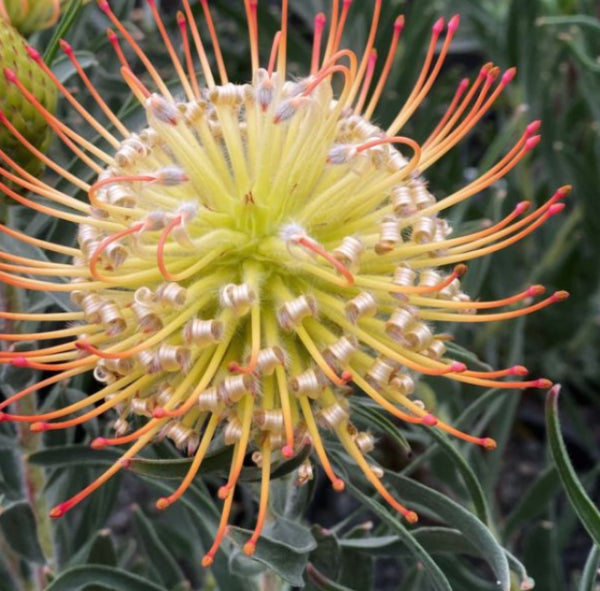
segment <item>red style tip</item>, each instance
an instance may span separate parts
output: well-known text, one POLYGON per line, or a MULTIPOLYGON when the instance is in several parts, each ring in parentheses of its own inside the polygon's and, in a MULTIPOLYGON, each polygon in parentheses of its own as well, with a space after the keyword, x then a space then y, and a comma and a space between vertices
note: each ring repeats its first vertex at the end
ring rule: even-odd
POLYGON ((514 365, 510 370, 511 375, 521 376, 525 376, 528 375, 529 371, 527 368, 521 365, 514 365))
POLYGON ((62 39, 59 41, 62 51, 70 57, 72 57, 74 53, 72 47, 66 40, 62 39))
POLYGON ((111 29, 109 27, 106 31, 107 36, 110 42, 113 43, 117 42, 118 38, 117 34, 111 29))
POLYGON ((517 68, 513 67, 509 69, 502 75, 502 77, 501 81, 502 85, 506 85, 510 83, 514 78, 516 76, 517 68))
POLYGON ((157 500, 155 505, 157 509, 162 510, 164 510, 169 507, 170 503, 168 499, 164 497, 162 497, 157 500))
POLYGON ((31 46, 26 46, 26 50, 28 54, 34 61, 39 62, 40 62, 42 58, 40 54, 36 49, 31 46))
POLYGON ((458 89, 459 92, 462 93, 467 89, 470 83, 470 80, 467 78, 463 78, 459 84, 458 89))
POLYGON ((461 277, 466 273, 468 269, 467 265, 463 264, 459 264, 453 269, 453 273, 455 274, 457 278, 461 277))
POLYGON ((561 195, 561 197, 564 197, 568 195, 572 190, 572 185, 564 185, 557 190, 556 193, 561 195))
POLYGON ((149 6, 154 8, 155 6, 155 1, 153 0, 146 0, 146 1, 149 6))
POLYGON ((486 438, 482 438, 479 442, 481 446, 488 450, 493 450, 497 448, 497 443, 494 439, 487 437, 486 438))
POLYGON ((185 17, 181 11, 178 11, 176 16, 177 22, 179 27, 182 28, 186 26, 186 21, 185 17))
POLYGON ((528 125, 525 132, 527 136, 531 136, 535 134, 540 128, 542 123, 541 120, 535 120, 528 125))
POLYGON ((548 379, 543 378, 536 380, 533 385, 533 387, 540 389, 546 389, 544 390, 550 389, 553 385, 553 383, 548 379))
POLYGON ((282 447, 281 452, 283 456, 287 459, 290 459, 294 454, 293 447, 290 445, 286 445, 282 447))
POLYGON ((90 447, 93 449, 100 449, 104 448, 107 444, 107 440, 103 437, 97 437, 91 442, 90 447))
POLYGON ((403 30, 405 23, 405 19, 404 15, 400 15, 395 19, 394 24, 394 28, 395 32, 399 32, 403 30))
POLYGON ((569 298, 570 294, 569 292, 564 290, 560 290, 560 291, 555 292, 551 297, 553 301, 557 302, 559 301, 563 301, 569 298))
POLYGON ((565 209, 566 205, 565 203, 556 203, 551 205, 548 209, 545 216, 550 217, 556 215, 563 211, 565 209))
POLYGON ((66 504, 68 503, 63 503, 59 505, 50 510, 49 515, 50 518, 54 519, 62 517, 69 509, 70 507, 66 504))
POLYGON ((343 4, 344 6, 344 8, 348 8, 352 4, 352 0, 344 0, 343 4))
POLYGON ((10 364, 15 367, 17 367, 24 368, 29 367, 29 363, 27 359, 23 355, 19 355, 10 360, 10 364))
POLYGON ((226 500, 227 498, 231 492, 231 487, 227 485, 222 485, 218 490, 218 497, 222 500, 226 500))
POLYGON ((153 410, 152 414, 153 418, 159 419, 163 418, 167 416, 168 411, 161 407, 158 407, 153 410))
POLYGON ((449 370, 450 372, 459 373, 463 372, 467 370, 467 366, 463 363, 459 362, 453 362, 450 366, 449 370))
POLYGON ((409 523, 413 524, 418 522, 419 518, 417 513, 413 511, 407 511, 404 515, 405 518, 409 523))
POLYGON ((35 422, 30 425, 30 431, 35 432, 43 432, 47 430, 48 428, 48 423, 40 421, 36 422, 35 422))
POLYGON ((440 17, 434 24, 432 28, 432 30, 434 35, 440 35, 444 28, 445 24, 444 18, 440 17))
POLYGON ((527 291, 527 295, 530 296, 538 296, 544 294, 546 290, 545 286, 537 284, 529 287, 527 291))
POLYGON ((4 68, 4 75, 8 82, 13 83, 17 81, 17 77, 15 73, 12 69, 8 68, 4 68))
POLYGON ((256 544, 252 542, 247 542, 243 547, 243 552, 248 556, 252 556, 254 553, 256 548, 256 544))
POLYGON ((348 383, 348 382, 352 381, 353 377, 352 373, 348 370, 344 370, 341 375, 340 378, 344 384, 348 383))
POLYGON ((214 559, 212 555, 207 554, 202 558, 201 563, 204 568, 207 568, 213 565, 214 559))
POLYGON ((530 201, 521 201, 515 208, 515 213, 519 215, 520 215, 530 209, 531 203, 530 201))
POLYGON ((426 414, 426 415, 422 417, 422 422, 424 425, 432 427, 437 425, 438 421, 436 417, 431 414, 426 414))
POLYGON ((322 11, 315 16, 315 25, 317 25, 320 27, 324 27, 326 23, 327 19, 325 14, 322 11))
POLYGON ((448 24, 448 31, 451 35, 452 34, 456 31, 460 23, 460 15, 454 15, 450 20, 448 24))
POLYGON ((536 135, 527 139, 524 147, 526 151, 528 151, 534 149, 539 143, 541 139, 541 135, 536 135))
POLYGON ((344 481, 339 478, 332 482, 332 486, 333 488, 336 492, 340 492, 344 490, 345 489, 345 485, 344 481))
POLYGON ((110 12, 110 6, 108 2, 109 1, 103 0, 97 3, 101 11, 102 10, 104 12, 110 12))

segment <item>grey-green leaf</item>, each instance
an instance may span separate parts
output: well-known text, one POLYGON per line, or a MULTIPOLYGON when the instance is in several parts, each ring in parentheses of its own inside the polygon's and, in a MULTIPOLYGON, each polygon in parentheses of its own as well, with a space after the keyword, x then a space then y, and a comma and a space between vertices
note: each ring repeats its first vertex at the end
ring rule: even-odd
POLYGON ((78 591, 90 585, 90 582, 114 591, 167 591, 166 588, 139 576, 118 568, 96 565, 81 565, 65 570, 46 587, 45 591, 78 591))
POLYGON ((548 432, 548 439, 552 458, 557 469, 569 500, 584 527, 588 532, 596 544, 600 545, 600 513, 583 488, 572 465, 562 436, 558 412, 558 397, 560 390, 560 385, 555 385, 548 393, 546 400, 546 417, 548 432))
POLYGON ((25 501, 17 501, 0 510, 0 529, 9 546, 18 554, 29 561, 41 564, 45 563, 45 558, 37 536, 37 527, 35 517, 29 503, 25 501))

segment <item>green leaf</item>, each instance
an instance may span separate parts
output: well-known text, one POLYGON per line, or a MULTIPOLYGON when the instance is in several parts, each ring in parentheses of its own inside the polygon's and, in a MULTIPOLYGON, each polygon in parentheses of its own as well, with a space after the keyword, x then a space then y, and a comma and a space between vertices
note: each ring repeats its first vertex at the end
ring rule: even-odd
POLYGON ((314 567, 312 563, 308 563, 306 570, 307 576, 310 582, 314 584, 319 589, 325 591, 352 591, 350 588, 335 582, 328 578, 314 567))
POLYGON ((508 591, 510 587, 510 572, 508 562, 504 550, 500 545, 486 526, 477 518, 457 503, 442 494, 405 477, 387 471, 386 476, 392 484, 402 499, 414 505, 419 505, 426 510, 432 511, 441 517, 450 525, 461 531, 470 542, 479 550, 480 554, 488 563, 492 569, 498 581, 498 587, 504 591, 508 591))
POLYGON ((45 63, 51 66, 59 47, 60 40, 64 38, 69 30, 76 21, 83 6, 83 0, 71 0, 65 12, 63 17, 54 31, 53 35, 45 50, 43 57, 45 63))
POLYGON ((122 569, 97 565, 81 565, 66 570, 61 573, 48 585, 44 591, 77 591, 86 587, 92 582, 97 585, 116 591, 166 591, 166 588, 122 569))
POLYGON ((347 482, 346 486, 349 492, 381 518, 381 520, 398 533, 403 542, 413 556, 415 560, 422 563, 432 586, 436 591, 452 591, 449 581, 439 567, 434 561, 431 556, 414 538, 411 534, 397 518, 390 515, 386 508, 378 502, 361 491, 351 483, 347 482))
POLYGON ((5 539, 11 548, 22 557, 32 562, 40 564, 44 564, 46 561, 38 539, 36 520, 30 505, 27 501, 17 501, 0 510, 0 529, 5 539))
POLYGON ((578 591, 593 591, 596 587, 596 582, 598 579, 598 569, 600 565, 600 546, 596 545, 593 545, 588 555, 581 577, 579 584, 578 591))
POLYGON ((186 578, 177 563, 155 530, 152 523, 136 505, 133 512, 133 521, 143 548, 149 560, 150 565, 154 568, 159 577, 166 587, 171 588, 175 586, 186 578))
POLYGON ((583 525, 597 545, 600 545, 600 513, 583 488, 572 465, 562 436, 558 412, 558 398, 560 390, 560 385, 556 385, 547 393, 546 404, 546 417, 548 432, 548 439, 552 457, 570 502, 583 525))
MULTIPOLYGON (((265 534, 260 537, 257 543, 255 551, 252 558, 266 566, 291 585, 301 587, 305 585, 302 576, 308 560, 308 552, 301 550, 299 553, 293 546, 270 537, 265 534)), ((242 547, 246 543, 252 534, 252 532, 238 527, 229 527, 229 537, 242 547)))

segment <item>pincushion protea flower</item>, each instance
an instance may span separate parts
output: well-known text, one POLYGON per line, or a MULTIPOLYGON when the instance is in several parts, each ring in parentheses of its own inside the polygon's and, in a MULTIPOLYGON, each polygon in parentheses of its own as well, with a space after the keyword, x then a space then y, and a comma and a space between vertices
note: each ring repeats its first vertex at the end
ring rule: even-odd
MULTIPOLYGON (((1 363, 56 373, 8 398, 0 408, 51 384, 91 371, 103 387, 80 402, 32 417, 3 413, 2 420, 30 422, 33 431, 69 428, 113 409, 117 411, 116 437, 94 439, 92 447, 131 444, 117 463, 75 496, 52 509, 51 517, 60 517, 116 473, 152 441, 167 436, 194 458, 180 487, 156 504, 163 510, 185 493, 216 438, 234 447, 228 481, 218 490, 224 506, 215 542, 202 561, 209 566, 224 536, 244 458, 250 453, 263 472, 257 526, 243 551, 252 553, 266 518, 272 462, 291 457, 309 442, 334 488, 341 491, 345 484, 332 468, 319 427, 332 431, 383 498, 411 523, 418 517, 390 494, 367 457, 374 444, 371 434, 357 431, 352 422, 353 386, 400 420, 441 430, 491 450, 495 441, 461 432, 438 418, 411 396, 419 375, 437 376, 483 387, 549 388, 547 379, 525 380, 522 365, 496 371, 476 371, 446 356, 447 335, 435 333, 437 322, 491 322, 522 316, 567 297, 563 291, 529 304, 545 290, 537 284, 501 301, 472 301, 461 289, 462 262, 496 252, 522 239, 562 209, 566 186, 533 211, 522 201, 504 219, 471 234, 450 237, 451 227, 438 213, 477 194, 511 170, 537 143, 539 122, 532 122, 502 159, 461 190, 436 201, 421 175, 465 136, 488 110, 515 74, 487 63, 473 82, 463 80, 440 122, 423 143, 398 134, 436 81, 458 24, 458 17, 435 23, 422 69, 408 99, 386 130, 370 122, 391 69, 404 20, 398 17, 379 80, 375 80, 375 40, 382 3, 376 0, 368 40, 361 56, 339 46, 351 3, 333 0, 327 36, 325 14, 316 15, 312 61, 305 79, 286 81, 288 0, 282 0, 281 30, 275 35, 266 68, 260 65, 256 0, 245 0, 253 75, 250 84, 230 83, 207 0, 201 2, 217 66, 216 80, 187 0, 177 16, 181 38, 170 39, 154 1, 147 0, 182 88, 172 91, 105 0, 97 3, 114 28, 107 33, 120 61, 122 76, 147 113, 147 128, 130 132, 96 91, 67 42, 61 45, 113 130, 89 114, 30 47, 30 56, 53 80, 59 91, 111 148, 103 150, 47 112, 9 68, 3 74, 44 117, 56 134, 98 177, 91 186, 44 156, 20 136, 5 114, 0 120, 25 146, 90 199, 86 204, 30 175, 3 152, 1 174, 36 197, 25 197, 1 183, 2 191, 23 205, 77 225, 78 248, 47 242, 2 226, 3 233, 71 259, 69 263, 47 262, 1 253, 0 279, 23 289, 68 292, 79 311, 47 314, 1 313, 6 319, 72 323, 67 329, 3 336, 8 342, 67 339, 59 345, 1 353, 1 363), (138 77, 129 58, 135 53, 147 72, 138 77), (128 421, 133 416, 147 417, 142 427, 132 430, 128 421), (487 311, 518 303, 516 310, 487 311)), ((310 477, 310 465, 302 465, 300 480, 310 477)))
POLYGON ((65 0, 0 0, 0 17, 11 24, 24 34, 28 34, 40 29, 46 28, 55 24, 60 16, 61 4, 65 4, 65 0))

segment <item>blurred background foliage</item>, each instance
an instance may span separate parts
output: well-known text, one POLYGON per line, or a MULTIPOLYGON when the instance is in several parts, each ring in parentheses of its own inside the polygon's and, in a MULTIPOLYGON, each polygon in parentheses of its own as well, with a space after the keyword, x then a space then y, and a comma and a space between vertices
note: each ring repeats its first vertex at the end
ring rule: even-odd
MULTIPOLYGON (((543 392, 476 391, 439 380, 422 381, 419 395, 443 417, 472 432, 489 434, 500 442, 494 453, 451 442, 435 431, 398 425, 357 396, 354 409, 359 421, 380 437, 375 459, 387 470, 387 481, 399 498, 422 513, 421 523, 409 530, 370 492, 332 440, 331 450, 352 483, 346 493, 334 494, 320 478, 298 490, 294 482, 294 461, 281 467, 281 478, 273 483, 272 521, 252 561, 238 551, 255 516, 255 471, 245 469, 246 486, 236 499, 236 522, 213 568, 204 572, 198 564, 216 528, 219 511, 213 493, 229 460, 226 451, 216 451, 185 498, 162 515, 153 508, 157 495, 172 488, 187 464, 168 443, 157 444, 148 458, 134 462, 130 471, 113 479, 76 510, 51 525, 44 516, 46 508, 78 491, 119 454, 111 450, 90 451, 87 442, 110 429, 110 419, 92 421, 73 431, 46 433, 42 440, 8 424, 0 423, 0 590, 181 591, 188 589, 270 590, 300 587, 338 591, 507 590, 531 588, 533 578, 541 591, 595 590, 600 520, 589 498, 598 497, 600 422, 600 330, 600 215, 598 205, 600 176, 600 9, 594 0, 385 0, 378 42, 380 55, 385 55, 396 14, 407 15, 400 52, 375 120, 389 123, 413 85, 427 45, 431 24, 440 15, 461 14, 461 28, 438 83, 403 133, 421 140, 434 128, 462 77, 475 77, 483 63, 491 60, 503 68, 517 65, 519 75, 468 139, 426 174, 437 197, 452 192, 499 159, 530 120, 543 119, 541 145, 519 167, 488 190, 448 213, 457 231, 505 214, 524 198, 539 204, 565 183, 574 185, 566 210, 520 244, 471 265, 463 284, 474 297, 497 299, 535 282, 572 292, 569 300, 533 316, 506 323, 447 328, 456 336, 455 356, 463 355, 472 366, 526 364, 532 372, 562 383, 560 431, 555 407, 549 399, 545 425, 543 392)), ((80 83, 55 43, 62 30, 103 96, 130 127, 143 127, 143 115, 131 100, 104 32, 108 23, 95 7, 74 0, 56 28, 33 35, 31 42, 46 53, 58 77, 76 92, 80 83)), ((242 0, 211 1, 231 80, 246 81, 250 71, 242 0)), ((304 75, 310 57, 312 20, 317 11, 328 11, 329 0, 291 0, 290 58, 294 75, 304 75)), ((111 3, 168 80, 172 79, 166 53, 143 1, 115 0, 111 3)), ((7 221, 48 240, 73 241, 73 228, 11 206, 7 221)), ((344 42, 358 50, 365 45, 373 2, 354 0, 344 42)), ((38 403, 44 407, 78 399, 95 388, 90 378, 80 378, 44 391, 38 403)), ((278 24, 278 1, 260 0, 261 54, 265 57, 278 24)), ((51 294, 44 298, 22 295, 18 305, 31 310, 68 309, 70 302, 51 294)), ((9 367, 2 374, 2 393, 9 396, 33 378, 9 367)), ((57 141, 51 148, 52 156, 77 174, 88 174, 57 141)), ((162 0, 161 7, 171 30, 176 31, 177 0, 162 0)), ((73 126, 81 122, 63 103, 58 114, 73 126)), ((193 9, 201 22, 201 6, 196 2, 193 9)))

